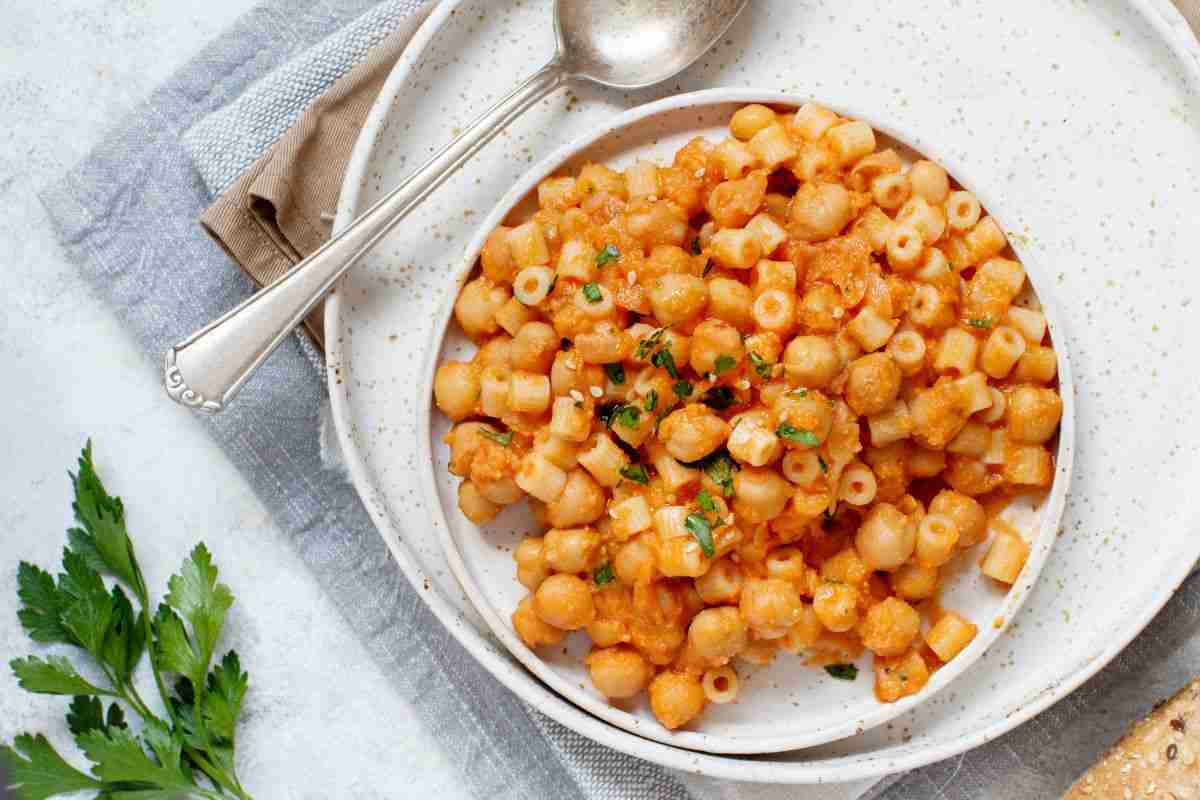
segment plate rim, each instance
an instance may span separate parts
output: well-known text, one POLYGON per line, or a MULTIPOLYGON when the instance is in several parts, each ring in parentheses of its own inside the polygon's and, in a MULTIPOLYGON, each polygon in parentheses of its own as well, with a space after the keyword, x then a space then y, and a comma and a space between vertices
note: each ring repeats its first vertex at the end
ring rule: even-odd
MULTIPOLYGON (((870 753, 842 756, 817 765, 802 761, 781 762, 763 758, 751 759, 686 751, 629 734, 588 715, 539 684, 505 656, 495 651, 478 631, 462 632, 466 620, 437 593, 420 590, 424 573, 401 546, 386 514, 371 498, 373 490, 367 465, 353 445, 345 391, 336 381, 337 366, 343 356, 338 338, 341 316, 340 295, 335 291, 327 300, 325 322, 327 345, 327 380, 336 434, 353 482, 387 547, 413 586, 452 635, 506 687, 559 722, 614 749, 675 769, 738 781, 808 784, 875 778, 940 761, 989 742, 1036 715, 1092 677, 1132 641, 1167 602, 1193 569, 1190 558, 1168 562, 1153 590, 1139 606, 1140 612, 1125 616, 1125 625, 1105 639, 1106 646, 1076 668, 1018 703, 1014 709, 969 736, 897 756, 870 753), (628 746, 629 739, 640 745, 635 751, 628 746)), ((334 230, 339 230, 352 220, 375 141, 396 98, 439 31, 466 0, 442 0, 414 35, 387 79, 353 147, 340 192, 334 230)), ((1200 43, 1184 33, 1190 31, 1180 12, 1167 0, 1124 0, 1152 28, 1180 63, 1184 79, 1200 94, 1200 43)))
MULTIPOLYGON (((1018 580, 990 612, 1001 625, 980 624, 989 635, 937 671, 923 691, 894 703, 871 705, 818 732, 736 738, 693 730, 668 731, 583 691, 520 641, 500 609, 495 608, 469 568, 452 529, 430 469, 421 468, 419 480, 431 512, 436 514, 437 534, 448 563, 468 599, 496 637, 532 674, 574 705, 640 737, 709 754, 734 755, 764 755, 804 749, 838 741, 880 726, 929 700, 978 662, 1013 620, 1032 591, 1056 541, 1071 481, 1075 448, 1074 387, 1069 355, 1069 340, 1054 295, 1048 291, 1049 277, 1034 259, 1020 257, 1032 281, 1047 293, 1037 292, 1059 355, 1058 377, 1064 406, 1055 463, 1055 479, 1041 512, 1035 534, 1030 541, 1034 548, 1018 580)), ((524 173, 479 222, 455 269, 454 282, 460 287, 472 272, 488 234, 535 190, 537 183, 578 158, 583 151, 656 116, 748 103, 796 108, 813 97, 753 87, 707 89, 674 95, 615 114, 610 121, 554 149, 524 173)), ((455 291, 441 298, 421 355, 424 384, 430 387, 450 324, 455 291)), ((845 117, 869 122, 873 129, 909 148, 915 149, 913 131, 900 130, 892 120, 875 118, 862 110, 816 99, 845 117)), ((976 195, 990 214, 996 206, 989 202, 988 192, 960 179, 961 170, 950 155, 922 145, 920 154, 946 167, 955 180, 976 195)), ((434 414, 431 392, 424 392, 419 400, 418 429, 425 431, 434 414)), ((420 435, 420 463, 436 464, 430 435, 420 435)), ((1013 249, 1020 254, 1018 243, 1012 242, 1013 249)))

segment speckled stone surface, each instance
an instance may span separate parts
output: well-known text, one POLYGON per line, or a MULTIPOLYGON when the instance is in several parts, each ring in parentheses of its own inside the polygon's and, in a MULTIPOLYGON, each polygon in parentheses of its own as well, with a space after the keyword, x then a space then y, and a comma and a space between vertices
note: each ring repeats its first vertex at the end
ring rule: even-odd
MULTIPOLYGON (((254 496, 198 423, 162 398, 157 371, 88 291, 57 247, 35 193, 81 158, 108 127, 252 5, 252 0, 209 0, 205 4, 132 0, 7 0, 0 35, 0 238, 2 249, 0 325, 0 454, 0 658, 4 661, 33 649, 16 622, 15 569, 19 558, 54 567, 69 519, 68 468, 87 436, 95 439, 99 467, 112 490, 124 496, 140 557, 153 590, 158 592, 189 548, 201 538, 208 543, 237 598, 224 644, 238 648, 252 676, 239 749, 244 783, 257 798, 467 797, 451 764, 375 666, 254 496)), ((0 669, 0 739, 28 729, 47 731, 57 743, 67 743, 62 700, 26 694, 5 669, 0 669)))

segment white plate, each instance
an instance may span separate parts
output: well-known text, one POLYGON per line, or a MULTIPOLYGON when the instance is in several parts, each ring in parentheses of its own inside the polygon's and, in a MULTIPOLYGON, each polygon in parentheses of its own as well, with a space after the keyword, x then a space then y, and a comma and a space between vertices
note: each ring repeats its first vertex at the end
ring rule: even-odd
MULTIPOLYGON (((1015 245, 1040 296, 1060 358, 1059 378, 1064 407, 1054 488, 1035 505, 1029 495, 1010 505, 1003 516, 1032 541, 1032 554, 1018 582, 1006 592, 973 568, 985 545, 960 555, 946 571, 940 602, 975 622, 981 629, 970 646, 934 674, 923 691, 895 703, 880 703, 874 696, 870 656, 861 658, 862 680, 842 682, 783 653, 764 669, 738 663, 739 676, 746 687, 735 704, 708 706, 702 718, 687 730, 669 731, 656 722, 644 697, 618 705, 610 704, 593 686, 581 659, 589 651, 589 640, 582 633, 569 637, 565 646, 532 651, 517 637, 508 617, 527 591, 516 581, 512 551, 525 532, 541 530, 524 504, 515 506, 481 529, 457 511, 458 479, 448 473, 449 450, 442 440, 451 423, 432 409, 429 391, 419 418, 432 421, 431 436, 422 438, 421 462, 433 465, 420 473, 423 497, 433 510, 451 569, 494 634, 543 682, 587 711, 632 732, 668 744, 712 753, 759 754, 809 747, 860 733, 898 716, 930 698, 969 668, 1003 632, 1003 622, 1012 619, 1031 589, 1057 537, 1073 460, 1074 394, 1058 316, 1047 290, 1054 282, 1015 245)), ((740 106, 753 102, 796 108, 809 98, 750 89, 716 89, 670 97, 620 114, 603 126, 546 157, 520 180, 482 221, 453 277, 460 285, 476 267, 479 252, 491 231, 529 198, 536 202, 536 184, 551 173, 575 172, 585 163, 603 163, 621 169, 641 158, 668 164, 676 151, 697 135, 716 141, 728 136, 728 120, 740 106)), ((879 147, 894 146, 909 163, 923 156, 940 162, 983 202, 985 209, 1005 226, 1007 210, 990 204, 988 193, 961 174, 947 154, 928 149, 918 156, 903 145, 915 137, 863 109, 845 108, 822 98, 820 102, 885 134, 879 147)), ((450 320, 452 303, 445 303, 423 352, 439 354, 427 360, 422 386, 432 386, 434 368, 445 359, 468 360, 476 348, 450 320)))
MULTIPOLYGON (((950 4, 935 9, 871 0, 850 0, 827 9, 814 3, 759 0, 712 55, 661 91, 626 94, 583 88, 540 104, 454 178, 344 284, 327 309, 331 388, 337 425, 356 483, 396 559, 439 617, 505 684, 555 719, 604 743, 667 765, 734 779, 788 782, 850 780, 930 763, 991 739, 1060 698, 1104 664, 1144 625, 1182 579, 1200 550, 1200 507, 1183 487, 1196 479, 1200 432, 1190 421, 1200 397, 1190 370, 1172 367, 1200 362, 1200 343, 1190 334, 1198 281, 1184 260, 1200 246, 1200 230, 1190 223, 1200 214, 1200 72, 1181 21, 1166 2, 950 4), (933 139, 912 144, 944 154, 989 193, 990 205, 1016 211, 1008 223, 1028 260, 1055 276, 1050 293, 1060 299, 1077 385, 1078 450, 1062 535, 1025 610, 968 674, 918 709, 869 733, 816 748, 750 759, 688 752, 630 735, 575 708, 534 679, 491 640, 442 559, 434 519, 420 495, 424 359, 413 344, 426 341, 466 245, 484 213, 544 152, 609 121, 614 111, 690 89, 751 84, 832 98, 845 107, 868 109, 933 139)), ((546 2, 487 3, 476 0, 438 9, 392 76, 355 151, 339 210, 340 225, 444 142, 479 108, 535 68, 551 42, 546 2)))

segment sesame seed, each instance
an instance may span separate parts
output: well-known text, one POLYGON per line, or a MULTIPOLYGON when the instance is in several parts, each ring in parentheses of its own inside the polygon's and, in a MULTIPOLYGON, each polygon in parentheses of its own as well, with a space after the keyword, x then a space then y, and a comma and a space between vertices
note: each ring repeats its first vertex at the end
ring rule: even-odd
POLYGON ((568 393, 572 399, 577 402, 581 402, 585 399, 581 392, 577 389, 573 389, 568 393))
POLYGON ((694 177, 701 178, 705 177, 706 172, 706 168, 699 168, 694 172, 694 177))
POLYGON ((633 271, 629 271, 626 276, 627 282, 630 286, 636 285, 637 280, 637 274, 633 271))
POLYGON ((600 387, 596 386, 589 387, 589 392, 593 398, 599 398, 603 396, 604 392, 600 387))

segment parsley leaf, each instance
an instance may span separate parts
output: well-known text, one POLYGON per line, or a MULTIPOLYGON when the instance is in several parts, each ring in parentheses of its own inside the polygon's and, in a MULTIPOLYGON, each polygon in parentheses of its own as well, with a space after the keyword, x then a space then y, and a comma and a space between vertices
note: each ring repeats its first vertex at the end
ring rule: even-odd
POLYGON ((856 679, 859 671, 855 665, 851 664, 834 664, 825 666, 825 671, 832 677, 841 680, 852 681, 856 679))
POLYGON ((646 485, 650 481, 644 466, 640 464, 630 464, 620 469, 620 475, 625 478, 636 483, 646 485))
POLYGON ((651 362, 654 366, 662 368, 666 370, 672 379, 679 380, 680 376, 678 369, 671 352, 665 348, 654 353, 651 358, 651 362))
POLYGON ((619 410, 615 412, 613 419, 613 424, 618 423, 627 428, 632 429, 636 428, 640 419, 641 413, 637 407, 630 405, 622 405, 619 410))
POLYGON ((131 547, 125 525, 123 506, 120 500, 107 494, 96 473, 92 459, 92 448, 90 440, 85 447, 78 461, 78 472, 71 475, 75 496, 73 508, 77 520, 83 527, 78 536, 81 542, 91 546, 95 550, 89 550, 88 554, 94 552, 113 575, 130 585, 138 583, 131 551, 131 547))
POLYGON ((773 373, 773 365, 769 363, 762 357, 754 351, 750 351, 748 355, 752 365, 759 376, 764 379, 769 379, 773 373))
POLYGON ((20 562, 18 569, 18 596, 22 604, 18 612, 19 621, 32 640, 42 643, 55 643, 78 644, 77 639, 62 625, 61 618, 71 599, 57 588, 51 575, 47 572, 26 562, 20 562))
POLYGON ((704 404, 716 410, 721 411, 726 410, 736 402, 736 395, 730 387, 725 386, 711 387, 705 394, 702 400, 704 404))
POLYGON ((71 695, 88 695, 93 694, 115 696, 114 692, 109 689, 97 687, 82 677, 65 657, 50 655, 44 660, 32 655, 22 659, 15 659, 10 662, 10 666, 21 688, 27 691, 44 694, 71 695))
POLYGON ((683 380, 678 380, 673 385, 673 391, 679 398, 686 398, 691 396, 693 392, 693 386, 689 381, 683 380))
POLYGON ((512 440, 513 436, 512 431, 507 431, 502 433, 486 429, 480 429, 479 433, 486 438, 497 443, 503 447, 508 447, 512 440))
POLYGON ((76 769, 66 762, 43 735, 20 734, 16 737, 12 747, 0 745, 0 760, 8 771, 8 788, 25 800, 40 800, 62 794, 88 790, 98 791, 104 788, 101 782, 76 769))
POLYGON ((612 565, 606 562, 595 571, 593 576, 594 580, 597 585, 605 585, 613 581, 615 577, 614 571, 612 565))
POLYGON ((591 304, 599 303, 603 298, 602 292, 598 284, 594 282, 590 282, 583 285, 582 292, 586 300, 591 304))
POLYGON ((197 683, 204 678, 227 612, 234 600, 228 586, 217 582, 218 570, 212 563, 211 555, 203 543, 198 543, 189 557, 183 562, 180 572, 169 579, 169 591, 163 601, 176 610, 190 625, 194 652, 200 672, 194 673, 178 670, 197 683))
POLYGON ((616 385, 623 385, 626 381, 626 374, 623 365, 620 363, 604 364, 604 369, 609 380, 616 385))
POLYGON ((597 266, 602 267, 620 258, 620 253, 617 247, 610 243, 602 249, 596 258, 596 262, 597 266))
POLYGON ((659 328, 654 331, 647 337, 639 342, 636 351, 636 358, 641 359, 645 358, 657 347, 666 331, 666 328, 659 328))
POLYGON ((806 430, 798 429, 787 423, 781 423, 776 430, 777 435, 781 438, 801 444, 807 447, 816 447, 820 443, 818 437, 810 431, 806 430))
POLYGON ((711 495, 705 490, 701 490, 697 495, 696 499, 701 509, 708 513, 716 513, 717 507, 711 495))
POLYGON ((653 412, 657 406, 658 394, 656 390, 651 390, 646 397, 643 408, 648 412, 653 412))
POLYGON ((820 468, 823 473, 828 473, 829 467, 827 463, 822 456, 818 454, 818 460, 820 468))
POLYGON ((994 324, 990 318, 972 318, 967 321, 970 326, 978 328, 989 328, 994 324))
POLYGON ((730 498, 733 494, 733 476, 740 468, 736 462, 722 449, 711 454, 697 464, 711 481, 721 487, 723 496, 730 498))
POLYGON ((209 674, 204 702, 203 715, 209 731, 222 739, 231 741, 234 739, 236 722, 240 712, 243 699, 248 687, 248 674, 241 669, 240 661, 237 652, 230 650, 209 674))
POLYGON ((689 514, 685 520, 685 527, 697 541, 706 557, 711 558, 715 555, 715 548, 712 536, 712 526, 706 517, 698 514, 689 514))
POLYGON ((138 741, 127 729, 115 728, 109 731, 91 730, 77 737, 77 742, 88 758, 94 763, 93 771, 102 781, 146 783, 158 788, 194 788, 195 784, 183 774, 180 762, 181 743, 172 737, 161 722, 148 724, 144 736, 161 763, 154 763, 138 741))
POLYGON ((119 727, 123 728, 127 727, 123 711, 116 702, 110 703, 106 717, 103 702, 97 697, 81 695, 74 697, 67 715, 68 727, 73 734, 78 735, 90 730, 97 729, 106 731, 110 728, 119 727))
POLYGON ((736 367, 737 363, 736 359, 728 355, 722 354, 715 359, 714 368, 715 375, 719 375, 736 367))

